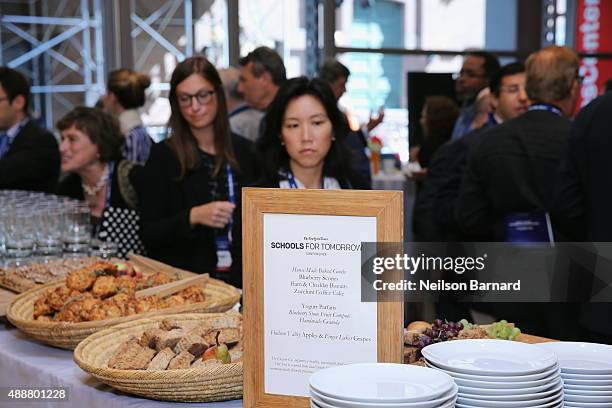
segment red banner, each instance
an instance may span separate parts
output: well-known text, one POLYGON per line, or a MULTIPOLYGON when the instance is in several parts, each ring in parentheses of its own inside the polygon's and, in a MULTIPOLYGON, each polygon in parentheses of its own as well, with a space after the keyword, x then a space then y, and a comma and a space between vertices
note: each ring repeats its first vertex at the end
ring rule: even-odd
MULTIPOLYGON (((612 53, 612 0, 577 0, 576 51, 583 53, 612 53)), ((601 59, 590 57, 581 59, 580 75, 584 78, 581 91, 579 106, 583 106, 587 104, 599 94, 605 82, 612 77, 612 59, 601 59)))

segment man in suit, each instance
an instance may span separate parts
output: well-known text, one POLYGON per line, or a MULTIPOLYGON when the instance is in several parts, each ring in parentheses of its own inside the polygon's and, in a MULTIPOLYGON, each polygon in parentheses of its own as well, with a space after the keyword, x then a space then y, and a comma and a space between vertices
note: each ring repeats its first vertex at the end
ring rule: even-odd
MULTIPOLYGON (((557 197, 555 218, 572 241, 604 242, 612 242, 612 180, 610 176, 612 169, 612 140, 610 133, 612 126, 612 93, 608 92, 593 101, 580 112, 573 124, 561 172, 559 193, 557 197)), ((592 303, 583 306, 581 324, 589 332, 589 341, 612 344, 612 303, 592 303)))
MULTIPOLYGON (((558 166, 563 156, 564 148, 570 133, 570 118, 574 112, 579 91, 579 60, 575 52, 565 47, 552 46, 531 54, 526 62, 526 92, 532 103, 526 113, 492 128, 474 150, 468 162, 460 190, 455 212, 458 225, 466 234, 480 236, 482 241, 513 241, 517 231, 513 230, 513 225, 524 225, 523 221, 545 225, 554 206, 555 186, 559 178, 558 166)), ((513 303, 496 305, 494 314, 498 317, 517 322, 524 331, 561 339, 578 335, 567 328, 578 319, 575 308, 552 304, 513 303)), ((548 232, 547 237, 539 236, 533 240, 546 241, 553 238, 548 232)))
POLYGON ((570 133, 570 118, 574 112, 579 91, 578 58, 574 52, 565 47, 552 46, 533 53, 526 62, 526 92, 532 104, 526 113, 490 129, 470 157, 461 187, 455 213, 459 226, 467 233, 485 237, 492 241, 504 241, 506 236, 505 216, 515 213, 536 210, 550 211, 554 198, 554 185, 558 178, 558 165, 563 155, 563 149, 570 133))
POLYGON ((430 167, 428 181, 434 218, 440 229, 440 240, 445 241, 461 240, 467 238, 458 230, 454 215, 454 208, 456 203, 463 174, 470 154, 480 141, 489 134, 488 130, 494 126, 519 116, 527 111, 529 101, 525 89, 525 68, 523 63, 515 62, 503 66, 491 79, 489 100, 493 110, 490 114, 484 126, 469 133, 461 139, 448 142, 438 150, 430 167))
POLYGON ((30 96, 28 80, 18 71, 5 67, 0 67, 0 189, 15 189, 50 192, 54 191, 59 177, 60 163, 59 147, 56 140, 51 133, 37 126, 27 113, 30 96))

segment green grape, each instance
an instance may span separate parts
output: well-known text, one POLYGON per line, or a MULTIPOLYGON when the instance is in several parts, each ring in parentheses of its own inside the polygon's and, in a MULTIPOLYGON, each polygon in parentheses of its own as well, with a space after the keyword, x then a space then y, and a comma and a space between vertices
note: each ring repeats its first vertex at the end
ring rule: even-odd
POLYGON ((509 336, 509 340, 514 340, 521 334, 521 330, 520 329, 515 327, 512 331, 511 335, 509 336))
POLYGON ((480 327, 476 324, 474 324, 470 323, 467 319, 462 319, 458 322, 461 323, 463 325, 463 329, 465 330, 469 330, 480 327))
POLYGON ((511 327, 506 320, 501 320, 501 321, 494 323, 487 329, 487 333, 490 338, 493 338, 507 340, 514 340, 521 333, 520 329, 511 327))

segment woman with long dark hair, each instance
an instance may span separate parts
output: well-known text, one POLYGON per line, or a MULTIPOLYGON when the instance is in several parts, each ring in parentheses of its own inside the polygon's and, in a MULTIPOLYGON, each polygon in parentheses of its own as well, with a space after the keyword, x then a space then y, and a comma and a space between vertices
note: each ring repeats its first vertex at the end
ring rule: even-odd
POLYGON ((345 142, 347 129, 328 83, 320 79, 309 79, 305 77, 289 79, 279 89, 264 118, 266 133, 258 140, 257 147, 262 159, 264 176, 259 185, 284 188, 309 188, 330 189, 365 188, 366 184, 351 172, 345 142))
POLYGON ((151 256, 163 262, 199 273, 209 273, 236 285, 241 286, 240 244, 241 236, 239 215, 241 187, 257 177, 253 146, 251 142, 230 132, 225 98, 220 78, 214 66, 203 57, 192 57, 178 64, 171 76, 169 98, 172 113, 168 125, 169 138, 153 147, 145 169, 145 179, 142 203, 142 226, 141 235, 151 256))

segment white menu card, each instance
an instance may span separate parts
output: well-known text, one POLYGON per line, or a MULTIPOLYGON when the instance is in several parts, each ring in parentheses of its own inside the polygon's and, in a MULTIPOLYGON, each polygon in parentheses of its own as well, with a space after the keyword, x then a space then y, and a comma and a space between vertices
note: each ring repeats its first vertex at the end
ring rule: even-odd
POLYGON ((265 393, 308 397, 309 378, 315 371, 335 365, 377 361, 377 303, 361 303, 361 243, 377 241, 376 217, 276 214, 265 213, 263 217, 264 237, 264 373, 265 393))

